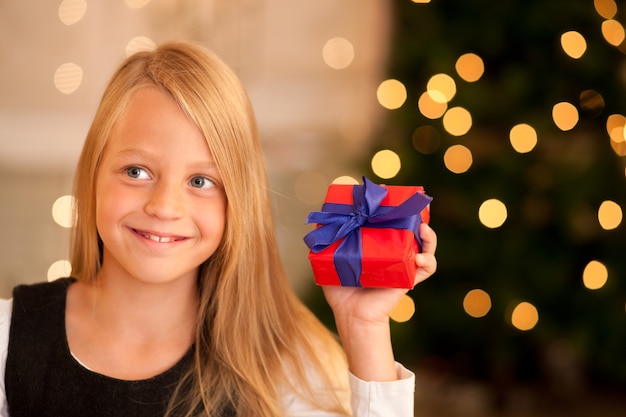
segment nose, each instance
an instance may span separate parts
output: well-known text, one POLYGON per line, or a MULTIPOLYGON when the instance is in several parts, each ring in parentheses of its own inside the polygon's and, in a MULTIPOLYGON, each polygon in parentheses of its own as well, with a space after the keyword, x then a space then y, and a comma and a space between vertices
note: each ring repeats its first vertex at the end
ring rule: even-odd
POLYGON ((145 212, 152 216, 165 220, 179 219, 184 213, 184 198, 183 191, 173 183, 162 181, 158 181, 151 189, 145 205, 145 212))

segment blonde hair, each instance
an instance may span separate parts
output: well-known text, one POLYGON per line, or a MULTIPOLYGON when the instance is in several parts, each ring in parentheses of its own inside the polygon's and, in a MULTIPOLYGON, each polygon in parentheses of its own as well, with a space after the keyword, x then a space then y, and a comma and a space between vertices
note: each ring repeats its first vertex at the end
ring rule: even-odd
POLYGON ((74 274, 80 281, 95 282, 101 267, 102 246, 95 224, 95 184, 99 162, 111 130, 134 92, 147 86, 157 87, 169 93, 204 135, 220 172, 227 199, 226 231, 218 249, 201 267, 198 279, 200 296, 195 343, 194 365, 180 382, 170 403, 170 412, 187 416, 199 415, 218 416, 225 406, 233 408, 238 416, 276 417, 281 415, 280 396, 287 390, 321 408, 348 415, 341 396, 345 396, 347 371, 342 351, 333 336, 300 301, 291 288, 284 274, 277 249, 262 152, 252 108, 239 79, 215 54, 199 46, 184 42, 165 44, 150 52, 140 52, 126 59, 117 70, 105 91, 89 132, 77 167, 74 190, 76 223, 72 238, 71 260, 74 274))

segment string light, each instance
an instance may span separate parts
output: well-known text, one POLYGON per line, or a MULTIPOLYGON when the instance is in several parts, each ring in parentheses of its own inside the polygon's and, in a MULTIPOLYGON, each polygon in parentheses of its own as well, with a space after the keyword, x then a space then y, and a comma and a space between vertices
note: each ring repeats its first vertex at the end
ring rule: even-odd
POLYGON ((472 124, 472 118, 470 112, 464 108, 460 107, 450 108, 443 116, 443 124, 446 131, 452 135, 457 136, 462 136, 466 134, 471 128, 472 124))
POLYGON ((83 76, 83 71, 81 67, 74 63, 69 62, 61 65, 55 72, 53 81, 57 90, 64 94, 68 95, 75 92, 81 84, 83 76))
POLYGON ((522 331, 527 331, 533 329, 537 325, 539 318, 538 311, 535 306, 528 302, 521 302, 514 307, 511 316, 511 324, 518 329, 522 331))
POLYGON ((492 229, 502 227, 508 216, 506 205, 497 199, 488 199, 482 203, 479 209, 479 221, 485 226, 492 229))
POLYGON ((330 67, 334 69, 344 69, 350 66, 354 58, 354 48, 351 42, 344 38, 340 37, 336 37, 327 41, 323 47, 322 54, 324 62, 330 67))
POLYGON ((605 265, 599 261, 595 260, 591 260, 585 267, 583 271, 583 285, 588 289, 593 290, 597 290, 601 288, 605 285, 608 280, 608 271, 605 265))
POLYGON ((462 145, 458 144, 449 147, 446 151, 444 155, 444 163, 447 169, 454 173, 458 174, 465 173, 471 166, 473 162, 472 152, 466 147, 462 145))
POLYGON ((477 318, 483 317, 487 315, 491 308, 491 299, 488 293, 483 290, 479 289, 473 289, 466 294, 463 301, 463 306, 466 313, 472 317, 477 318))
POLYGON ((377 89, 377 98, 381 106, 391 110, 400 108, 403 105, 407 98, 407 92, 405 86, 400 81, 393 79, 389 79, 382 82, 377 89))
POLYGON ((479 80, 482 76, 484 72, 484 63, 482 59, 477 55, 473 53, 468 53, 459 57, 455 65, 455 68, 459 76, 464 80, 468 82, 474 82, 479 80))
POLYGON ((389 179, 395 177, 401 168, 401 164, 400 157, 394 152, 390 150, 381 150, 375 154, 371 161, 371 166, 374 173, 379 177, 385 179, 389 179))
POLYGON ((518 124, 512 128, 509 135, 511 144, 515 150, 519 153, 527 153, 533 150, 537 143, 537 134, 534 128, 527 124, 518 124))
POLYGON ((578 112, 575 106, 570 103, 566 102, 561 102, 554 105, 552 113, 553 120, 556 126, 563 131, 568 131, 574 128, 578 122, 579 118, 578 112))

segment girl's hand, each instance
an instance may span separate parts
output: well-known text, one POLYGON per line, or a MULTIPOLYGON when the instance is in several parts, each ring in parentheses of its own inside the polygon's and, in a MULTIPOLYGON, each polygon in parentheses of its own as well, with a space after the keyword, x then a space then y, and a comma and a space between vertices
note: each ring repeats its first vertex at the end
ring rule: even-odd
MULTIPOLYGON (((348 316, 364 322, 380 322, 387 323, 389 316, 402 296, 407 293, 408 289, 386 288, 367 288, 332 286, 324 286, 323 290, 327 301, 331 307, 336 317, 348 316)), ((414 286, 428 278, 435 272, 437 264, 435 256, 437 241, 435 232, 426 224, 420 224, 420 233, 423 243, 422 253, 416 254, 415 259, 418 269, 415 276, 414 286)))
MULTIPOLYGON (((338 331, 348 357, 350 369, 356 376, 366 380, 391 380, 396 379, 394 362, 389 333, 389 316, 403 295, 407 293, 408 289, 388 288, 364 288, 333 286, 324 286, 323 290, 327 301, 333 311, 338 331)), ((422 224, 419 229, 423 244, 422 253, 417 254, 415 258, 418 268, 415 277, 414 286, 430 277, 435 272, 437 264, 435 254, 437 239, 435 232, 426 224, 422 224)))

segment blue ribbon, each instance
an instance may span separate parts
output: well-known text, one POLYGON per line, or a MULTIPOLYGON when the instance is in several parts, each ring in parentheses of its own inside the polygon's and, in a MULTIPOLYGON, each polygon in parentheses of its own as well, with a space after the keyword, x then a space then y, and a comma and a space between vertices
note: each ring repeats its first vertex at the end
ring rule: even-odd
POLYGON ((352 286, 361 287, 360 278, 361 274, 362 242, 360 228, 364 226, 378 228, 390 228, 412 230, 421 248, 422 243, 418 230, 422 221, 420 213, 432 201, 431 197, 421 193, 416 193, 398 206, 379 206, 389 190, 374 183, 363 177, 363 185, 354 185, 353 190, 353 204, 323 203, 322 211, 309 213, 306 223, 316 223, 321 226, 305 235, 304 240, 313 253, 319 252, 341 239, 346 237, 339 245, 334 255, 334 262, 342 286, 352 286))

